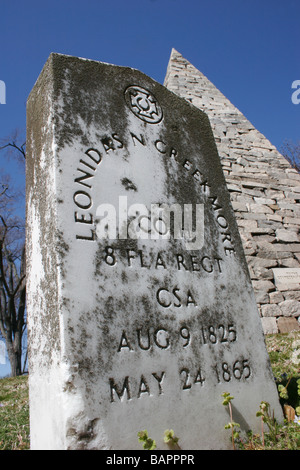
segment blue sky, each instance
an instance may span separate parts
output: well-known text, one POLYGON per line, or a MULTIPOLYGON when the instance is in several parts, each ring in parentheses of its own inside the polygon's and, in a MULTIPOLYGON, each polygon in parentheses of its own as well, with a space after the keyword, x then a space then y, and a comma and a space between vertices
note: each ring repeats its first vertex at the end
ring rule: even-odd
MULTIPOLYGON (((236 107, 279 149, 286 140, 300 141, 300 105, 292 104, 292 82, 300 79, 300 0, 294 0, 115 0, 0 0, 0 79, 6 84, 6 104, 0 104, 0 139, 11 136, 17 128, 25 137, 26 119, 26 100, 51 51, 137 68, 159 82, 163 83, 172 47, 176 49, 215 84, 236 107)), ((8 171, 19 186, 24 183, 24 171, 13 161, 8 162, 0 152, 0 169, 8 171)), ((0 365, 0 375, 4 366, 0 365)))
POLYGON ((0 105, 0 138, 11 134, 17 127, 25 132, 25 106, 28 95, 50 53, 57 52, 137 68, 161 83, 163 82, 171 50, 173 46, 218 87, 275 146, 280 147, 285 139, 299 140, 300 105, 294 105, 291 100, 292 91, 291 85, 294 80, 300 80, 300 4, 299 0, 180 0, 43 0, 0 0, 0 34, 1 42, 0 79, 6 83, 6 105, 0 105))

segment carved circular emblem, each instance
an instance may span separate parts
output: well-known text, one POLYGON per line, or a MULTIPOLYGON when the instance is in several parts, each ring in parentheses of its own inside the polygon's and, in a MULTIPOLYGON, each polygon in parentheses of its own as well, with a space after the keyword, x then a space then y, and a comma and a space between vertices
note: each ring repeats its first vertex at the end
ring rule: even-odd
POLYGON ((154 95, 147 90, 141 87, 137 86, 129 86, 125 91, 125 99, 127 104, 132 112, 139 118, 144 121, 148 123, 157 123, 161 121, 163 116, 162 109, 154 95))

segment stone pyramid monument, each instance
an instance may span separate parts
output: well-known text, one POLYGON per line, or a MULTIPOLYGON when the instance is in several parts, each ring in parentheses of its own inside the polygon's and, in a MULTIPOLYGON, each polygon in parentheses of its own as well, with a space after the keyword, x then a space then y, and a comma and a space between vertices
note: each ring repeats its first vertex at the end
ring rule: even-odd
POLYGON ((278 151, 210 81, 178 52, 173 48, 168 66, 164 84, 168 89, 189 101, 195 106, 206 112, 210 120, 237 220, 265 334, 291 331, 300 327, 300 175, 278 151))

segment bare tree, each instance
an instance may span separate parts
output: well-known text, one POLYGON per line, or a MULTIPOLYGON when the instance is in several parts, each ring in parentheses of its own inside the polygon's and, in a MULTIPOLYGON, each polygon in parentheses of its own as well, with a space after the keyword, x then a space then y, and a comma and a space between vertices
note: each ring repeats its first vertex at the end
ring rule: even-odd
POLYGON ((10 137, 0 139, 0 150, 6 149, 8 151, 8 155, 6 156, 12 156, 12 157, 17 159, 19 162, 24 163, 26 159, 26 152, 25 150, 26 146, 26 142, 24 142, 24 139, 20 135, 20 131, 16 130, 10 137))
POLYGON ((296 169, 300 174, 300 140, 298 143, 294 143, 290 141, 286 141, 281 149, 281 151, 282 155, 287 159, 294 169, 296 169))
MULTIPOLYGON (((18 201, 18 194, 12 190, 12 185, 7 175, 0 174, 0 335, 4 338, 11 367, 11 375, 14 376, 22 374, 22 341, 26 328, 26 285, 25 266, 26 262, 25 258, 24 227, 24 218, 16 214, 16 208, 18 201)), ((13 149, 21 158, 25 160, 25 144, 19 145, 14 141, 0 145, 0 150, 9 149, 13 149)))

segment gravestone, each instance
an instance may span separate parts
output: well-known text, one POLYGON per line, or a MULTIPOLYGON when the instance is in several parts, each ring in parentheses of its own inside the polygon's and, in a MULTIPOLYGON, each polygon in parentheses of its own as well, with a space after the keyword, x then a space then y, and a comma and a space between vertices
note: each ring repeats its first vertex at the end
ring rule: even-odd
POLYGON ((281 291, 294 290, 299 290, 300 284, 300 268, 273 268, 274 279, 277 289, 281 291))
POLYGON ((136 433, 145 429, 156 442, 159 449, 167 449, 162 439, 165 429, 174 429, 182 449, 225 449, 231 447, 228 431, 223 428, 229 420, 228 412, 222 404, 222 393, 228 390, 234 397, 234 418, 244 430, 253 429, 259 431, 261 425, 255 415, 262 400, 269 401, 277 417, 281 418, 281 410, 265 346, 261 324, 237 227, 208 118, 204 113, 137 70, 51 53, 28 99, 27 160, 27 270, 31 449, 142 449, 136 433))

